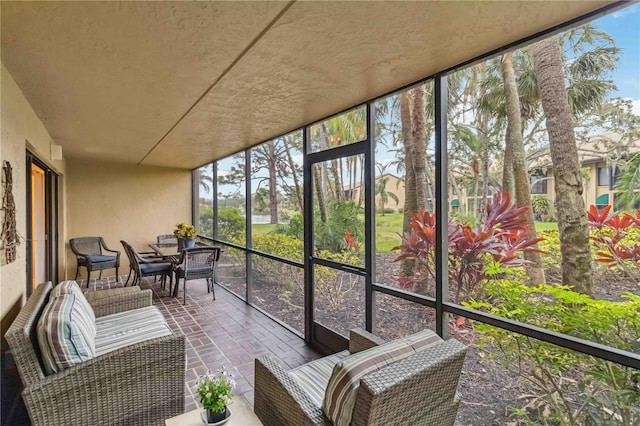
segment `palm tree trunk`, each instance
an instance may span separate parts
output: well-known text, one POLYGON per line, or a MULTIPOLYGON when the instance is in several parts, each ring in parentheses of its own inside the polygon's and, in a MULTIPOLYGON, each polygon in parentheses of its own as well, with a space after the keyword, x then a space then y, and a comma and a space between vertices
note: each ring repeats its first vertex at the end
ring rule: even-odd
POLYGON ((481 137, 482 145, 481 149, 482 179, 482 202, 481 211, 482 209, 481 218, 484 214, 484 212, 488 199, 487 199, 489 187, 490 142, 488 134, 488 121, 483 113, 480 122, 480 128, 482 132, 481 137))
MULTIPOLYGON (((524 146, 522 136, 522 127, 521 112, 518 92, 512 60, 512 53, 503 54, 501 67, 505 93, 508 125, 508 132, 506 136, 506 145, 511 147, 513 163, 513 174, 515 186, 515 196, 517 207, 527 207, 525 214, 528 228, 527 238, 532 239, 537 238, 535 223, 531 198, 529 177, 526 166, 524 146)), ((541 254, 536 252, 524 252, 525 259, 531 262, 528 269, 530 283, 534 285, 546 283, 541 254)))
POLYGON ((564 78, 561 46, 558 37, 556 36, 534 43, 530 48, 534 63, 534 68, 547 126, 555 185, 562 266, 562 277, 564 285, 572 286, 575 291, 591 295, 593 294, 592 258, 589 243, 589 233, 584 202, 581 171, 573 126, 573 118, 570 112, 564 78))
POLYGON ((425 209, 427 205, 427 189, 426 166, 426 151, 425 128, 425 95, 424 86, 420 85, 412 89, 412 103, 411 107, 412 123, 411 152, 410 158, 414 173, 416 190, 416 199, 417 209, 425 209))
POLYGON ((277 175, 276 164, 277 158, 275 150, 275 144, 273 141, 268 144, 267 148, 270 154, 266 157, 268 170, 269 194, 270 224, 277 224, 278 222, 277 190, 277 184, 276 173, 277 175))
MULTIPOLYGON (((513 148, 511 144, 505 143, 505 148, 503 164, 502 185, 502 192, 511 194, 512 196, 515 192, 515 181, 513 163, 513 148)), ((513 134, 512 124, 508 119, 507 122, 506 135, 513 134)))
POLYGON ((300 212, 304 211, 303 199, 302 195, 302 191, 296 170, 295 164, 292 157, 289 144, 290 144, 288 136, 284 141, 284 145, 288 163, 292 176, 294 184, 296 198, 300 212))
POLYGON ((324 197, 324 193, 322 187, 322 177, 321 173, 320 168, 317 164, 312 165, 313 171, 313 176, 314 184, 316 191, 316 196, 318 203, 318 207, 322 223, 327 223, 327 215, 326 202, 324 197))
MULTIPOLYGON (((411 109, 409 103, 408 92, 404 92, 399 95, 400 103, 400 111, 405 163, 405 199, 403 215, 403 234, 410 232, 412 215, 417 211, 417 204, 415 178, 414 169, 411 165, 412 125, 411 109)), ((413 275, 415 263, 412 259, 406 259, 401 262, 399 276, 404 277, 413 275)))

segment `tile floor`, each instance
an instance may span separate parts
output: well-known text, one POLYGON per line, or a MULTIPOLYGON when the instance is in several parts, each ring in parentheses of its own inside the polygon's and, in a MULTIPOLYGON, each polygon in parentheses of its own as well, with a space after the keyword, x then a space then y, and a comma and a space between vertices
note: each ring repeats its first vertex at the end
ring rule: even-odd
MULTIPOLYGON (((187 335, 186 351, 187 359, 185 410, 189 411, 197 408, 193 390, 197 377, 210 369, 214 371, 223 366, 235 372, 237 385, 235 394, 242 395, 253 406, 254 366, 254 357, 268 353, 280 360, 285 367, 293 368, 321 356, 306 345, 303 339, 288 330, 222 288, 216 285, 216 301, 212 300, 212 295, 207 293, 206 285, 204 280, 189 281, 187 285, 187 305, 182 305, 182 286, 178 298, 170 297, 168 290, 161 289, 160 281, 154 282, 153 278, 144 278, 140 288, 150 288, 154 291, 153 302, 161 311, 172 328, 187 335)), ((98 280, 92 279, 88 291, 122 286, 124 282, 116 282, 114 277, 98 280)), ((86 282, 79 280, 80 287, 85 288, 86 282)))

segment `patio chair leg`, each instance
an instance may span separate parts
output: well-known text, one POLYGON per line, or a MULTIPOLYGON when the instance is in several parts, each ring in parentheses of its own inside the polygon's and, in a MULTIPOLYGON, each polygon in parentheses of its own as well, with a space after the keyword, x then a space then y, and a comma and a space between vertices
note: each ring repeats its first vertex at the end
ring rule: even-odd
POLYGON ((87 275, 88 273, 87 280, 87 288, 89 288, 90 279, 91 271, 91 270, 87 268, 87 275))
POLYGON ((183 284, 183 305, 187 304, 186 303, 186 279, 185 277, 183 284))
POLYGON ((119 268, 117 267, 115 268, 116 272, 116 283, 120 282, 119 272, 119 268))
POLYGON ((100 270, 99 273, 99 280, 101 280, 102 276, 102 270, 100 270))
POLYGON ((213 277, 211 280, 211 291, 213 295, 213 299, 214 301, 216 300, 215 293, 214 283, 215 284, 213 277))
POLYGON ((125 283, 125 286, 128 285, 129 281, 131 277, 132 270, 130 267, 130 271, 127 279, 125 283))
POLYGON ((79 264, 77 267, 75 278, 74 280, 77 281, 79 273, 79 264))

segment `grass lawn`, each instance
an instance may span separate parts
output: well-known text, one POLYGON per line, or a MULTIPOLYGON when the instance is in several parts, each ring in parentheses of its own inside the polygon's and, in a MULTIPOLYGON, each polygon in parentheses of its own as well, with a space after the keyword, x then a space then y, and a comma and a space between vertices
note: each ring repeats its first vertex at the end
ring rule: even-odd
POLYGON ((263 235, 268 233, 272 231, 276 228, 277 224, 253 224, 252 227, 252 232, 253 236, 263 235))
POLYGON ((558 230, 558 226, 557 222, 537 222, 535 223, 536 231, 557 230, 558 230))
MULTIPOLYGON (((401 239, 399 235, 402 229, 403 213, 389 213, 384 215, 376 214, 376 252, 380 253, 391 252, 391 249, 401 243, 401 239)), ((276 225, 270 224, 254 224, 252 230, 254 236, 266 234, 275 229, 276 225)), ((536 222, 536 231, 551 230, 558 230, 557 222, 536 222)), ((364 215, 361 215, 360 219, 364 220, 364 215)))

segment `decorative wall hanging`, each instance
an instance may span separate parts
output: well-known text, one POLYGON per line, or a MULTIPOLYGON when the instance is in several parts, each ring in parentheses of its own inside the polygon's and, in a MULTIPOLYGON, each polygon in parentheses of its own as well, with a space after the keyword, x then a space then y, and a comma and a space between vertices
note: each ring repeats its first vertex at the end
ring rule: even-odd
POLYGON ((12 263, 16 258, 16 248, 19 244, 19 238, 16 227, 16 211, 14 198, 12 192, 12 167, 8 161, 4 161, 3 166, 3 192, 2 209, 4 213, 2 225, 2 231, 0 235, 0 246, 4 256, 4 263, 12 263))

